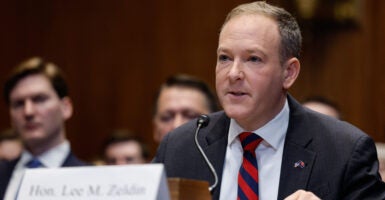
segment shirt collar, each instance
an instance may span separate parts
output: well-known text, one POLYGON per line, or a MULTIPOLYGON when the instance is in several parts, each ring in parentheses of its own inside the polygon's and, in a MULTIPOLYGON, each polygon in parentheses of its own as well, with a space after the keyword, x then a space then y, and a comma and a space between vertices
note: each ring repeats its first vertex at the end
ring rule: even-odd
MULTIPOLYGON (((40 155, 36 157, 44 166, 48 168, 52 168, 61 167, 70 152, 70 145, 69 143, 66 139, 64 142, 55 147, 54 147, 40 155)), ((33 155, 29 152, 25 150, 24 150, 20 159, 19 163, 22 163, 23 166, 33 158, 33 155)))
MULTIPOLYGON (((256 130, 252 131, 254 133, 260 136, 264 141, 262 141, 276 150, 280 144, 282 144, 286 135, 289 119, 289 115, 290 111, 287 99, 286 98, 285 104, 281 111, 270 121, 263 126, 256 130)), ((228 140, 228 145, 230 145, 234 142, 238 140, 238 135, 246 131, 233 119, 231 119, 230 124, 228 140)))

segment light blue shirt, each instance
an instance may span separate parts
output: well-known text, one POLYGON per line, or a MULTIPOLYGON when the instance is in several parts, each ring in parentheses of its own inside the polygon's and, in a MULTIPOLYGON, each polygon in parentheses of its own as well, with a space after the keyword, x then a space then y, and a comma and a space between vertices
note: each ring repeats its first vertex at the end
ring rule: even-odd
MULTIPOLYGON (((33 155, 28 151, 24 150, 22 154, 20 159, 16 165, 14 169, 9 183, 4 198, 6 200, 14 200, 25 171, 26 169, 26 164, 32 159, 33 155)), ((49 168, 56 168, 61 167, 70 152, 70 145, 67 140, 59 145, 40 155, 36 157, 42 163, 44 167, 49 168)))
MULTIPOLYGON (((260 136, 263 140, 255 150, 258 165, 259 181, 259 200, 266 200, 277 199, 283 151, 285 138, 288 126, 290 112, 287 100, 286 100, 285 105, 278 115, 277 115, 270 121, 262 127, 252 132, 260 136)), ((238 135, 244 131, 234 119, 231 119, 228 137, 228 142, 226 151, 225 162, 222 177, 220 196, 220 200, 237 199, 238 177, 238 172, 242 163, 243 151, 238 135)))

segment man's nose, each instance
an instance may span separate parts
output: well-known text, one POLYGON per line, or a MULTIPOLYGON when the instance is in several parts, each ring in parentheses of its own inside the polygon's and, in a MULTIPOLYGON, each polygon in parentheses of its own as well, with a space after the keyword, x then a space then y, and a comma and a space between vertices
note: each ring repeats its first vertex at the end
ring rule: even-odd
POLYGON ((173 128, 174 129, 178 127, 188 121, 185 117, 182 116, 182 114, 176 114, 175 119, 174 117, 173 128))
POLYGON ((36 110, 35 106, 32 101, 26 100, 28 101, 25 101, 24 107, 24 111, 23 109, 25 117, 28 118, 34 115, 34 114, 36 110))
POLYGON ((242 79, 244 75, 244 73, 242 69, 242 64, 240 60, 234 60, 234 62, 233 62, 229 72, 228 75, 232 81, 239 80, 237 79, 242 79))

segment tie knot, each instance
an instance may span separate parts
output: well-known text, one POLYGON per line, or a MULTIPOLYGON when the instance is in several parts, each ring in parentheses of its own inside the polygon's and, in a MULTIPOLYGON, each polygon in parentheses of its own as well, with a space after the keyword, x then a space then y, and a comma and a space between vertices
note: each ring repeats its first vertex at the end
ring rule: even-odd
POLYGON ((27 168, 36 168, 43 167, 43 164, 36 158, 32 158, 26 165, 27 168))
POLYGON ((244 132, 240 134, 239 137, 240 140, 244 151, 249 151, 253 152, 262 140, 263 139, 259 136, 251 132, 244 132))

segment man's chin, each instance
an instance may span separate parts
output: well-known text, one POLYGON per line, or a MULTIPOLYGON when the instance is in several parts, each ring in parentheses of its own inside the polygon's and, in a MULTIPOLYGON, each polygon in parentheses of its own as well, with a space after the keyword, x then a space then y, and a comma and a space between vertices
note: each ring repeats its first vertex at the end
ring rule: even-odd
POLYGON ((226 108, 225 106, 224 110, 228 117, 238 120, 236 119, 240 119, 239 120, 243 118, 249 110, 245 109, 244 107, 238 106, 230 106, 232 107, 228 107, 226 108))
POLYGON ((44 138, 41 136, 30 136, 28 137, 24 137, 23 140, 26 145, 30 147, 38 146, 44 142, 44 138))

